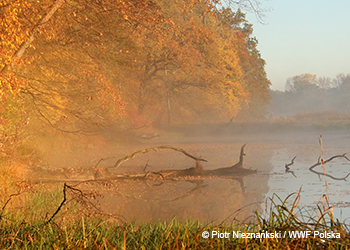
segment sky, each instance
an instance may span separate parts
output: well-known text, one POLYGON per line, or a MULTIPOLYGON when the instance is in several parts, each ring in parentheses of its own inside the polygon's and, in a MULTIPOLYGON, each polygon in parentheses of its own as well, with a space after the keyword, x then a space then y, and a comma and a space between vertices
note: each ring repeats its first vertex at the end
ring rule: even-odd
POLYGON ((253 13, 247 13, 247 20, 253 24, 254 31, 253 35, 258 39, 259 43, 258 48, 263 58, 266 62, 266 72, 272 84, 271 89, 284 91, 287 78, 305 73, 315 74, 318 78, 324 76, 333 79, 338 73, 350 74, 350 0, 261 0, 262 6, 271 10, 265 13, 264 24, 259 23, 253 13))

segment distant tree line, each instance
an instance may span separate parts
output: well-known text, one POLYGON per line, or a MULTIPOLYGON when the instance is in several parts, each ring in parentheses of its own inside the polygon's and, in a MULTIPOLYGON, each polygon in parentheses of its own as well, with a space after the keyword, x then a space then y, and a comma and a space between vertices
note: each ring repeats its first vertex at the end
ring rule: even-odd
POLYGON ((281 116, 298 116, 314 113, 319 113, 319 118, 328 119, 337 119, 345 115, 350 114, 350 74, 338 74, 335 79, 333 79, 326 77, 318 77, 312 74, 301 74, 287 79, 285 87, 285 92, 279 91, 270 91, 272 99, 270 104, 267 109, 274 118, 281 116), (336 116, 337 113, 340 116, 336 116))

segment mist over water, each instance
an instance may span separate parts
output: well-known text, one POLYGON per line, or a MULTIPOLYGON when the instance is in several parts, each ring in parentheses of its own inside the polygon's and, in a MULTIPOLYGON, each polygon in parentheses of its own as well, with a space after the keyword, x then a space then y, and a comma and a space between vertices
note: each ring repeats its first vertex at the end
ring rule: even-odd
POLYGON ((340 74, 334 79, 323 77, 316 78, 316 75, 306 74, 301 74, 287 79, 286 84, 286 91, 270 91, 271 97, 271 101, 267 108, 268 116, 269 119, 277 119, 282 118, 291 121, 302 121, 310 123, 317 121, 339 122, 341 121, 345 122, 349 119, 350 101, 349 103, 350 75, 340 74))
MULTIPOLYGON (((257 173, 237 178, 207 176, 203 178, 188 178, 163 181, 160 177, 141 180, 126 179, 103 182, 94 182, 80 186, 85 190, 97 190, 100 194, 97 202, 105 213, 117 215, 127 221, 154 222, 158 220, 169 221, 175 217, 180 221, 197 220, 204 223, 210 222, 214 223, 253 220, 253 213, 257 210, 264 213, 270 198, 277 194, 282 200, 301 189, 300 208, 315 208, 315 202, 319 202, 324 194, 329 195, 329 200, 333 204, 335 215, 340 219, 345 219, 350 215, 347 182, 318 176, 309 171, 309 167, 317 162, 322 153, 319 142, 319 137, 322 133, 323 143, 323 158, 327 159, 333 156, 350 152, 349 133, 346 127, 330 127, 313 124, 283 123, 277 122, 243 123, 244 122, 216 125, 197 125, 158 130, 159 136, 149 139, 140 139, 140 131, 134 136, 130 133, 123 135, 124 144, 112 143, 121 138, 119 134, 110 133, 108 138, 96 140, 95 144, 83 148, 77 144, 69 147, 73 149, 60 163, 58 159, 64 153, 59 151, 51 152, 51 158, 46 158, 50 165, 56 165, 58 169, 65 169, 76 166, 90 170, 103 157, 97 168, 110 167, 119 159, 139 150, 162 145, 171 145, 177 148, 181 148, 193 155, 208 160, 202 163, 203 169, 208 170, 231 166, 238 162, 241 145, 246 144, 243 168, 257 170, 257 173), (285 164, 289 164, 295 155, 295 163, 289 167, 295 175, 285 172, 285 164)), ((170 150, 160 150, 142 155, 125 162, 118 168, 111 171, 115 174, 142 174, 147 164, 146 171, 156 171, 187 169, 195 166, 195 162, 181 153, 170 150)), ((345 177, 350 170, 350 163, 340 159, 336 159, 325 165, 325 171, 319 165, 316 169, 340 178, 345 177)), ((81 171, 84 173, 68 177, 84 180, 94 178, 94 173, 81 171)), ((68 174, 58 176, 56 171, 49 179, 67 178, 68 174)), ((37 173, 36 178, 41 178, 37 173)))

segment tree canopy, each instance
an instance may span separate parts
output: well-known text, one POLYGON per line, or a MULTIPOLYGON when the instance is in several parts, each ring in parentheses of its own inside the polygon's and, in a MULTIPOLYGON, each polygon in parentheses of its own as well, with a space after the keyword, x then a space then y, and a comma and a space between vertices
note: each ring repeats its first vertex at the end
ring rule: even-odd
POLYGON ((257 49, 257 40, 252 34, 252 25, 248 23, 242 11, 219 7, 219 2, 196 0, 191 1, 179 0, 170 1, 158 0, 124 0, 112 1, 84 0, 55 1, 5 0, 0 3, 0 96, 1 100, 0 115, 0 128, 4 135, 15 134, 31 125, 52 127, 62 132, 72 132, 87 131, 95 126, 102 126, 112 123, 128 127, 136 127, 148 123, 161 125, 200 122, 214 122, 227 121, 243 112, 251 113, 257 116, 262 115, 269 100, 269 82, 264 69, 265 63, 257 49))

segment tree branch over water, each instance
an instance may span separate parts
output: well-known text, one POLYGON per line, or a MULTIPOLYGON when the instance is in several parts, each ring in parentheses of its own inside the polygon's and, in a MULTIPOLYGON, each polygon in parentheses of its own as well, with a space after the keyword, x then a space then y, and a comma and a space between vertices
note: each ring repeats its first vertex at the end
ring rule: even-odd
POLYGON ((161 146, 146 149, 140 150, 135 152, 130 155, 124 157, 118 160, 112 167, 109 167, 106 169, 117 168, 123 163, 128 160, 132 159, 138 155, 142 155, 153 151, 154 152, 155 152, 160 149, 169 149, 177 151, 182 153, 188 157, 189 157, 195 160, 196 161, 202 161, 207 162, 207 160, 196 157, 190 154, 184 150, 180 148, 176 148, 171 146, 165 145, 161 146))

